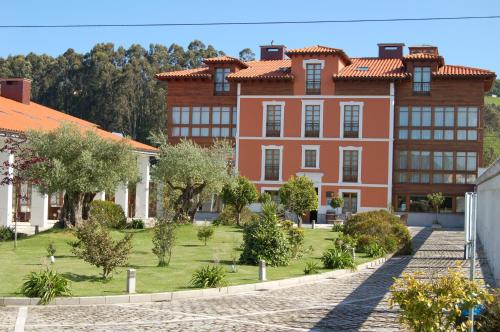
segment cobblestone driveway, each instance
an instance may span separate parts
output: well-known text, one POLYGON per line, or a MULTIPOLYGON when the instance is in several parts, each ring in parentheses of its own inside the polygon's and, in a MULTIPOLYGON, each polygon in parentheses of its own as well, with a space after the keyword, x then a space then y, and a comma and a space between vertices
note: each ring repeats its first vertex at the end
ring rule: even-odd
MULTIPOLYGON (((65 307, 61 306, 13 307, 0 308, 0 331, 13 331, 16 325, 17 330, 34 331, 253 331, 399 331, 396 309, 390 309, 388 305, 388 289, 392 283, 392 278, 399 276, 403 272, 422 271, 430 275, 438 274, 462 259, 463 253, 463 231, 437 231, 433 232, 429 229, 412 228, 416 253, 412 256, 399 257, 393 258, 378 268, 361 271, 346 277, 322 281, 317 283, 277 290, 256 292, 246 294, 195 300, 180 300, 171 302, 111 305, 77 306, 65 307)), ((491 282, 491 275, 484 260, 480 259, 478 263, 477 276, 491 282)), ((465 270, 467 266, 461 262, 465 270)))

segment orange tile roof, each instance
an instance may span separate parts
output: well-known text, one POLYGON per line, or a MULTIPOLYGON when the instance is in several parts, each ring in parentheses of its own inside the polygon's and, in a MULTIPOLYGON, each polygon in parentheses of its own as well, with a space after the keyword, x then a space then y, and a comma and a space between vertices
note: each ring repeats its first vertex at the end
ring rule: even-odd
POLYGON ((444 65, 439 68, 437 72, 433 73, 433 76, 438 77, 454 77, 458 76, 473 77, 479 77, 492 78, 496 76, 494 72, 487 70, 478 68, 461 66, 453 65, 444 65))
POLYGON ((350 59, 347 55, 342 49, 329 47, 320 45, 313 45, 315 46, 310 46, 302 48, 288 50, 286 53, 289 56, 297 55, 302 54, 335 54, 339 55, 348 65, 351 61, 350 59))
POLYGON ((234 80, 247 79, 293 79, 293 76, 290 71, 291 69, 291 59, 286 59, 284 60, 277 60, 257 61, 253 61, 247 62, 249 68, 232 73, 228 75, 228 79, 234 80))
POLYGON ((403 57, 406 59, 438 59, 440 56, 436 54, 424 53, 415 53, 411 54, 408 54, 403 57))
POLYGON ((402 60, 401 59, 393 58, 384 59, 376 58, 351 58, 352 62, 351 65, 345 67, 337 74, 333 75, 334 79, 394 79, 406 77, 402 60))
POLYGON ((157 152, 156 148, 150 146, 130 139, 124 138, 110 132, 101 129, 95 124, 72 116, 52 109, 36 103, 32 102, 28 104, 21 103, 4 97, 0 97, 0 131, 8 132, 23 133, 29 130, 53 130, 57 128, 64 122, 70 123, 75 125, 83 131, 93 130, 100 136, 106 139, 110 139, 118 141, 124 140, 136 150, 147 152, 157 152))
POLYGON ((243 68, 247 68, 248 67, 246 63, 236 58, 227 56, 221 56, 219 57, 215 57, 204 59, 204 61, 202 61, 206 64, 215 63, 235 63, 239 65, 243 68))
POLYGON ((174 71, 159 73, 155 75, 156 78, 162 80, 162 79, 179 78, 211 78, 212 75, 209 72, 209 71, 208 67, 204 66, 199 68, 190 69, 174 71))

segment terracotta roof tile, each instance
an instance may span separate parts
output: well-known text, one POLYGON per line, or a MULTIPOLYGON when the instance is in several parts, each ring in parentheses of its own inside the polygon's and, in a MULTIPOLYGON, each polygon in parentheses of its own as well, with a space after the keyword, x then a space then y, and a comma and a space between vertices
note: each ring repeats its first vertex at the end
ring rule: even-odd
POLYGON ((293 75, 290 73, 291 67, 291 62, 290 58, 285 60, 277 60, 257 61, 253 61, 247 62, 248 68, 229 74, 227 78, 236 80, 243 79, 293 79, 293 75))
POLYGON ((433 73, 433 76, 438 77, 452 77, 457 76, 478 77, 484 77, 491 78, 496 76, 494 72, 487 70, 478 68, 461 66, 453 65, 444 65, 439 68, 437 72, 433 73))
POLYGON ((333 75, 334 79, 394 79, 406 77, 401 59, 393 58, 386 59, 374 58, 351 58, 352 62, 351 65, 345 67, 337 74, 333 75))
POLYGON ((75 125, 83 131, 93 130, 101 137, 118 141, 123 140, 130 144, 132 148, 140 151, 151 152, 156 152, 157 149, 148 145, 129 139, 124 138, 112 133, 101 129, 95 124, 52 109, 36 103, 32 102, 28 104, 21 103, 4 97, 0 97, 0 131, 23 133, 29 130, 53 130, 59 127, 63 122, 71 123, 75 125))
POLYGON ((162 79, 179 78, 211 78, 212 75, 208 72, 208 67, 202 67, 198 68, 190 69, 174 71, 159 73, 155 75, 156 78, 162 80, 162 79))
POLYGON ((248 67, 246 63, 236 58, 227 56, 222 56, 218 57, 214 57, 205 59, 204 60, 203 62, 206 64, 215 63, 235 63, 239 65, 239 66, 243 68, 247 68, 248 67))
POLYGON ((289 56, 297 55, 302 54, 337 54, 348 64, 349 64, 351 60, 350 59, 347 55, 342 49, 329 47, 320 45, 313 45, 315 46, 310 46, 302 48, 288 50, 286 53, 289 56))
POLYGON ((406 59, 436 59, 440 58, 440 56, 436 54, 424 53, 414 53, 412 54, 408 54, 403 57, 406 59))

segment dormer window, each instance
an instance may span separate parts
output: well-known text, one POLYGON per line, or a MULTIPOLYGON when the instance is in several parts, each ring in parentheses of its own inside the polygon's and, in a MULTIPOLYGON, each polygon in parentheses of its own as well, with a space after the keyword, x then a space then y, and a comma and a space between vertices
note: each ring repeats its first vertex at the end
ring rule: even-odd
POLYGON ((430 94, 431 88, 431 67, 414 67, 413 78, 413 93, 415 94, 426 95, 430 94))
POLYGON ((321 73, 322 65, 319 63, 310 63, 306 64, 306 94, 319 95, 321 90, 321 73))
POLYGON ((215 94, 224 94, 229 92, 230 90, 230 85, 228 79, 227 81, 227 77, 230 73, 230 68, 215 68, 215 94))

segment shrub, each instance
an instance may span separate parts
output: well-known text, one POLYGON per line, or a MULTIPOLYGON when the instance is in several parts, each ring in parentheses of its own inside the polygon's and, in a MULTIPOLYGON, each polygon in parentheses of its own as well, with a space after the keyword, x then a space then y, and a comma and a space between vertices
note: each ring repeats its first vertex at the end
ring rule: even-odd
POLYGON ((200 241, 204 241, 204 245, 206 246, 207 245, 207 241, 213 237, 214 233, 214 229, 213 227, 208 225, 203 225, 205 226, 200 226, 198 227, 197 236, 200 241))
POLYGON ((98 221, 108 227, 116 229, 122 229, 126 227, 126 222, 127 220, 123 210, 120 205, 114 203, 109 201, 92 201, 90 209, 90 215, 93 219, 98 221))
POLYGON ((330 206, 334 209, 336 209, 342 207, 343 207, 344 203, 343 197, 337 195, 333 197, 332 197, 330 202, 330 206))
POLYGON ((388 253, 398 251, 399 254, 407 254, 411 253, 411 237, 407 228, 398 217, 384 210, 361 213, 357 214, 346 222, 344 228, 344 233, 357 238, 359 243, 358 248, 364 250, 374 242, 378 243, 388 253))
POLYGON ((357 244, 357 240, 349 235, 341 234, 334 240, 334 246, 339 249, 350 252, 354 249, 355 249, 357 244))
POLYGON ((152 238, 153 246, 152 252, 158 257, 158 266, 163 267, 168 266, 170 262, 172 254, 172 250, 175 243, 175 232, 176 224, 173 222, 166 219, 159 219, 154 228, 153 229, 153 234, 152 238))
POLYGON ((76 256, 93 265, 102 269, 102 277, 107 280, 112 273, 118 266, 122 266, 127 263, 132 247, 132 234, 128 234, 122 239, 118 241, 113 240, 109 229, 94 219, 90 218, 77 228, 75 233, 77 241, 72 244, 72 251, 76 256))
POLYGON ((24 296, 31 297, 40 297, 40 304, 47 304, 57 296, 71 296, 71 290, 69 281, 57 272, 47 268, 37 272, 31 272, 24 278, 24 282, 21 288, 21 292, 24 296))
POLYGON ((349 268, 354 269, 355 267, 354 259, 350 252, 335 247, 326 250, 323 254, 321 258, 323 262, 324 267, 330 269, 340 269, 349 268))
POLYGON ((1 241, 5 241, 12 240, 14 237, 14 233, 12 229, 8 227, 4 226, 0 226, 0 243, 1 241))
POLYGON ((291 252, 292 258, 296 258, 300 256, 303 250, 304 240, 304 230, 301 228, 293 228, 293 227, 288 229, 288 241, 290 245, 291 252))
POLYGON ((381 257, 385 256, 386 252, 384 248, 382 246, 375 242, 373 242, 366 248, 365 252, 368 256, 373 257, 381 257))
POLYGON ((491 300, 491 296, 481 286, 477 281, 466 280, 458 268, 449 270, 447 274, 431 281, 421 278, 421 273, 411 274, 404 274, 402 278, 397 279, 391 288, 392 293, 390 301, 391 306, 398 304, 401 309, 399 315, 400 322, 407 326, 411 331, 467 331, 470 325, 469 321, 460 322, 460 317, 463 309, 468 309, 480 304, 487 305, 491 300))
POLYGON ((344 225, 342 224, 334 224, 332 227, 332 231, 335 232, 343 233, 344 231, 344 225))
MULTIPOLYGON (((235 209, 231 205, 226 205, 219 215, 214 225, 235 225, 237 222, 237 218, 238 214, 235 209)), ((240 214, 240 224, 243 225, 249 222, 255 214, 247 207, 244 207, 240 214)))
POLYGON ((145 227, 144 221, 141 219, 132 219, 131 223, 129 224, 129 228, 134 229, 144 229, 145 227))
POLYGON ((500 331, 500 290, 498 289, 492 292, 492 301, 486 305, 486 311, 482 317, 478 317, 481 324, 481 331, 490 332, 495 332, 500 331))
POLYGON ((198 288, 209 288, 222 287, 227 285, 226 277, 225 272, 223 267, 218 265, 206 265, 195 271, 190 282, 191 286, 198 288))
POLYGON ((313 261, 307 261, 304 270, 304 274, 307 275, 311 274, 315 274, 319 273, 320 267, 318 263, 313 261))
POLYGON ((53 242, 50 242, 46 250, 47 250, 48 257, 49 256, 54 256, 56 252, 56 249, 53 242))
POLYGON ((370 235, 362 234, 363 235, 356 236, 357 242, 356 251, 359 252, 366 252, 367 249, 368 251, 368 247, 372 245, 374 243, 376 243, 376 239, 375 237, 370 235))
POLYGON ((284 229, 280 224, 276 215, 276 205, 272 203, 264 203, 262 214, 259 219, 255 218, 244 227, 243 232, 243 250, 240 257, 240 262, 247 264, 257 265, 260 259, 264 259, 269 266, 284 266, 288 265, 291 258, 291 249, 284 229))

